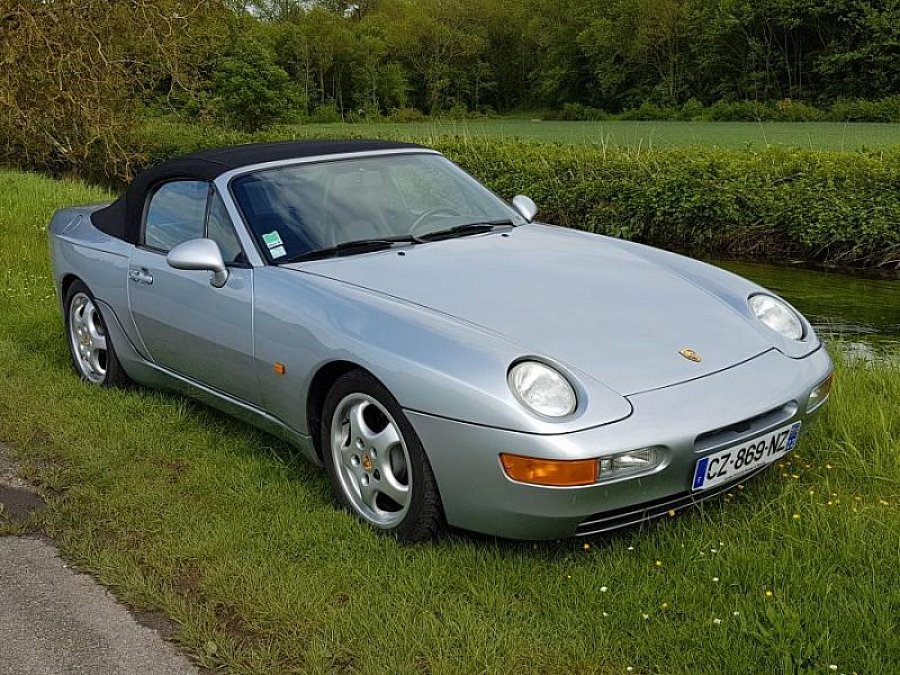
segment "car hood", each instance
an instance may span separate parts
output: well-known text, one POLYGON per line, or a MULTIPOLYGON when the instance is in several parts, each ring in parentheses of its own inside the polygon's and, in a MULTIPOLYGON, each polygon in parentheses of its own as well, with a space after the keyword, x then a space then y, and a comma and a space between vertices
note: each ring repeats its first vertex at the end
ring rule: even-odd
POLYGON ((520 345, 524 356, 539 356, 594 377, 624 396, 693 379, 730 367, 773 348, 742 314, 711 292, 646 259, 614 240, 536 224, 513 228, 506 237, 496 233, 436 242, 407 248, 292 265, 292 269, 340 281, 419 305, 474 325, 520 345), (679 354, 682 349, 691 349, 702 359, 697 363, 679 354))

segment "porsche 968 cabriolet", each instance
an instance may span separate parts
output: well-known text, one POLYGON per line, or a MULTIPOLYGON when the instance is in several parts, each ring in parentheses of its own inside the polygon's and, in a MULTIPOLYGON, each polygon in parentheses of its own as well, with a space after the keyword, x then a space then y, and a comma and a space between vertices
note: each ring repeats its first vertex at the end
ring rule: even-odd
POLYGON ((543 539, 594 534, 664 515, 721 493, 761 472, 795 447, 829 395, 833 366, 809 322, 787 302, 756 284, 705 263, 636 243, 536 222, 536 205, 523 195, 506 202, 435 150, 411 144, 371 141, 307 142, 250 145, 208 150, 164 162, 138 175, 116 202, 59 210, 49 226, 52 263, 73 363, 79 376, 96 386, 135 383, 183 392, 288 440, 327 471, 338 503, 377 530, 407 541, 427 539, 449 526, 505 537, 543 539))

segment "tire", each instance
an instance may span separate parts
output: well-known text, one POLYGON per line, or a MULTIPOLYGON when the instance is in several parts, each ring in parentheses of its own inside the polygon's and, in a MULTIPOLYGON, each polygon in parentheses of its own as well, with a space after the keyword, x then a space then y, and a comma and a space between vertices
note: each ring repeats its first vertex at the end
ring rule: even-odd
POLYGON ((96 300, 84 283, 77 280, 71 284, 66 293, 64 301, 64 311, 66 335, 73 367, 82 379, 97 386, 123 387, 129 384, 130 380, 119 362, 110 336, 96 300))
POLYGON ((361 369, 343 374, 334 384, 325 399, 321 419, 320 437, 324 460, 338 504, 381 533, 392 536, 403 542, 416 542, 436 538, 444 530, 444 519, 439 494, 432 470, 419 439, 396 400, 376 378, 361 369))

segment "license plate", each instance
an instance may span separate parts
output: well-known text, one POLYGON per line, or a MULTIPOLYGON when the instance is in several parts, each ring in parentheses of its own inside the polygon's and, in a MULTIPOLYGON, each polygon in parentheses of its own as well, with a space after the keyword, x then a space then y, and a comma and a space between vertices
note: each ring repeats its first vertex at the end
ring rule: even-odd
POLYGON ((772 431, 736 446, 720 451, 699 460, 696 464, 692 489, 695 491, 708 489, 727 482, 777 460, 792 450, 796 443, 801 425, 799 421, 772 431))

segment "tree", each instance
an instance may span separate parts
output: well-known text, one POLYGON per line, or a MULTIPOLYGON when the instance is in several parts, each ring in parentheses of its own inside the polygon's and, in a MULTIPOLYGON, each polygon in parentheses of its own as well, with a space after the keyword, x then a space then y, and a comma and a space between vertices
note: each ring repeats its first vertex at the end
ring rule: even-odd
POLYGON ((275 63, 274 54, 256 40, 243 40, 234 46, 229 54, 220 59, 213 77, 214 93, 221 108, 232 125, 245 130, 256 130, 280 121, 289 121, 301 108, 305 111, 305 103, 300 101, 287 73, 275 63))
POLYGON ((831 0, 821 4, 816 13, 818 24, 829 26, 825 47, 814 59, 814 70, 821 80, 819 89, 824 98, 854 97, 877 97, 900 93, 900 3, 895 0, 881 3, 865 2, 861 0, 831 0))
POLYGON ((212 40, 198 40, 198 35, 209 36, 221 31, 229 16, 222 3, 206 0, 133 0, 124 3, 93 0, 33 0, 0 4, 0 137, 5 157, 17 157, 24 164, 59 171, 79 166, 98 166, 108 176, 128 175, 131 158, 119 140, 139 111, 134 99, 166 82, 168 87, 189 90, 199 85, 195 78, 205 57, 204 46, 215 44, 212 40))

